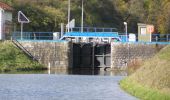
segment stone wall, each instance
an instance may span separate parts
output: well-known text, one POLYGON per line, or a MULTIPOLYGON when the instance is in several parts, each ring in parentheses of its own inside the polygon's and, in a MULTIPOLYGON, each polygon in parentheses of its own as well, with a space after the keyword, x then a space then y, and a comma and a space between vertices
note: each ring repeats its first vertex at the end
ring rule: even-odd
POLYGON ((62 69, 66 69, 72 67, 72 44, 67 42, 44 42, 46 41, 38 42, 34 42, 30 41, 32 42, 20 42, 31 54, 39 60, 39 62, 48 67, 50 64, 51 68, 62 69))
MULTIPOLYGON (((50 63, 51 68, 61 69, 65 69, 72 68, 73 62, 73 44, 68 42, 42 42, 35 42, 31 41, 31 42, 26 41, 24 42, 20 42, 31 54, 39 60, 39 62, 43 64, 48 67, 50 63)), ((137 61, 141 60, 140 61, 146 60, 154 56, 163 46, 152 44, 138 44, 122 43, 118 43, 114 42, 112 43, 111 44, 111 68, 115 69, 113 68, 124 69, 128 67, 126 66, 132 62, 137 61)))
POLYGON ((128 64, 132 63, 130 62, 139 61, 143 61, 148 59, 152 57, 159 51, 161 47, 155 44, 138 44, 122 43, 111 43, 111 68, 114 68, 123 69, 127 68, 128 64))

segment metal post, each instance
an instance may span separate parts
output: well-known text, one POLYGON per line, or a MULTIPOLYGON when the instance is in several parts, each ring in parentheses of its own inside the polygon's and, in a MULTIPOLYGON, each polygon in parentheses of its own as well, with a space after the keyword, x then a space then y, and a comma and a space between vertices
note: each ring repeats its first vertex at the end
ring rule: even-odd
POLYGON ((125 26, 126 30, 125 33, 126 31, 126 42, 128 42, 128 38, 127 29, 127 23, 125 24, 126 28, 125 26))
POLYGON ((3 15, 3 9, 0 8, 0 40, 4 39, 3 38, 2 34, 3 26, 3 20, 2 22, 3 18, 2 19, 3 15))
POLYGON ((125 28, 126 40, 126 42, 128 42, 128 38, 127 29, 127 22, 124 22, 125 28))
POLYGON ((84 3, 83 5, 84 1, 85 0, 82 0, 82 13, 81 26, 81 33, 83 33, 83 25, 84 21, 83 23, 84 19, 84 3))
POLYGON ((61 31, 60 38, 62 38, 64 33, 64 23, 61 23, 61 31))
POLYGON ((130 60, 130 44, 128 42, 128 63, 130 60))
POLYGON ((68 0, 68 21, 67 32, 70 32, 69 28, 70 30, 70 24, 69 26, 70 20, 70 0, 68 0))
POLYGON ((48 74, 51 74, 51 65, 49 61, 48 66, 48 74))
POLYGON ((150 32, 149 31, 150 37, 150 42, 152 42, 152 34, 151 30, 149 30, 150 32))
POLYGON ((94 70, 95 64, 95 43, 93 41, 92 48, 92 70, 94 70))
POLYGON ((21 41, 23 38, 23 23, 21 23, 21 41))
POLYGON ((169 35, 167 33, 166 38, 166 42, 170 41, 169 40, 169 35))

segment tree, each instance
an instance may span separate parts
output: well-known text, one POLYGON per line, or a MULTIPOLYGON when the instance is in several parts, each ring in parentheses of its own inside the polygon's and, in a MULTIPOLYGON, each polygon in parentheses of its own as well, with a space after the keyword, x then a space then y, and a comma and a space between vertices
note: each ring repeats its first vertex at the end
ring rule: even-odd
POLYGON ((15 5, 16 12, 15 10, 14 14, 15 12, 15 23, 17 23, 17 15, 16 15, 18 10, 19 12, 20 10, 30 19, 30 23, 25 27, 25 31, 58 31, 59 29, 59 24, 64 21, 65 14, 61 11, 58 9, 54 9, 56 8, 46 6, 42 6, 26 3, 27 4, 19 5, 15 5))
MULTIPOLYGON (((119 32, 124 32, 124 27, 123 23, 124 21, 128 22, 128 32, 132 32, 137 33, 137 23, 141 22, 139 23, 153 24, 159 32, 164 33, 170 33, 170 0, 84 0, 84 26, 91 27, 108 27, 117 28, 119 32)), ((61 23, 67 23, 67 18, 68 0, 0 0, 7 3, 14 7, 15 11, 14 10, 15 23, 17 23, 17 13, 20 9, 21 10, 27 15, 31 22, 32 23, 30 23, 24 27, 27 31, 59 31, 60 26, 58 25, 61 23)), ((71 19, 76 19, 76 26, 80 26, 81 22, 81 0, 71 0, 71 19)))

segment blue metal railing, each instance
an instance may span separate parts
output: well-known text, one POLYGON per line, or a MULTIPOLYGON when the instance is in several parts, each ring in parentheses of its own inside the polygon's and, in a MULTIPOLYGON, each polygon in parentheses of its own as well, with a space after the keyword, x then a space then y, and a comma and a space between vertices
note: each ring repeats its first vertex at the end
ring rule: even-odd
MULTIPOLYGON (((92 27, 83 27, 83 32, 117 32, 117 28, 106 28, 92 27)), ((71 27, 70 32, 81 32, 81 27, 74 27, 76 28, 72 28, 71 27)))
POLYGON ((152 34, 152 41, 157 42, 169 42, 170 40, 170 34, 152 34))
POLYGON ((123 43, 136 44, 154 44, 157 45, 155 44, 166 45, 170 45, 170 42, 146 42, 138 41, 136 42, 120 42, 123 43))
POLYGON ((13 39, 19 40, 23 39, 21 40, 53 40, 53 32, 23 32, 22 36, 21 38, 21 33, 19 32, 14 32, 12 36, 13 39))
MULTIPOLYGON (((122 33, 115 32, 111 32, 112 29, 106 28, 94 28, 95 31, 94 32, 82 32, 84 33, 78 32, 73 32, 73 29, 72 32, 67 33, 66 32, 64 36, 69 36, 67 37, 71 36, 76 37, 74 36, 81 37, 91 37, 110 38, 110 37, 113 38, 120 38, 120 42, 127 42, 126 39, 126 35, 123 34, 125 33, 120 34, 122 33), (103 31, 110 30, 109 32, 97 32, 98 29, 103 29, 103 31)), ((59 37, 55 38, 53 32, 23 32, 23 34, 22 41, 31 40, 38 41, 45 40, 49 41, 48 40, 54 41, 59 40, 59 37)), ((135 40, 139 42, 137 43, 150 43, 150 44, 152 43, 157 44, 155 43, 160 44, 170 44, 170 34, 152 34, 152 39, 151 37, 152 42, 147 42, 135 40)), ((21 40, 21 33, 19 32, 14 32, 12 38, 17 40, 21 40)), ((90 28, 86 28, 89 30, 90 31, 90 28)), ((150 34, 146 34, 145 36, 146 36, 150 34)), ((58 35, 59 36, 60 36, 59 32, 58 35)), ((136 38, 138 37, 137 35, 136 38)), ((80 29, 79 27, 78 29, 80 29)))

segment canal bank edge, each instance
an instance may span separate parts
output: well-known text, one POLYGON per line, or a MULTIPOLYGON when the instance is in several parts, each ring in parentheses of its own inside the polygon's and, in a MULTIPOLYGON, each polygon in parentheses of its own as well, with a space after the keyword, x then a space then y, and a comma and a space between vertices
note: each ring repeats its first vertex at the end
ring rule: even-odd
POLYGON ((131 94, 141 99, 146 100, 170 100, 170 72, 170 61, 170 46, 167 46, 164 48, 157 54, 152 58, 144 63, 145 64, 133 74, 128 77, 120 82, 121 87, 126 91, 131 94))
POLYGON ((25 70, 23 71, 38 70, 42 70, 46 68, 41 64, 40 64, 36 61, 34 61, 29 57, 22 51, 20 49, 13 45, 14 44, 10 41, 0 41, 0 71, 2 72, 11 71, 18 70, 16 71, 21 71, 25 70))

